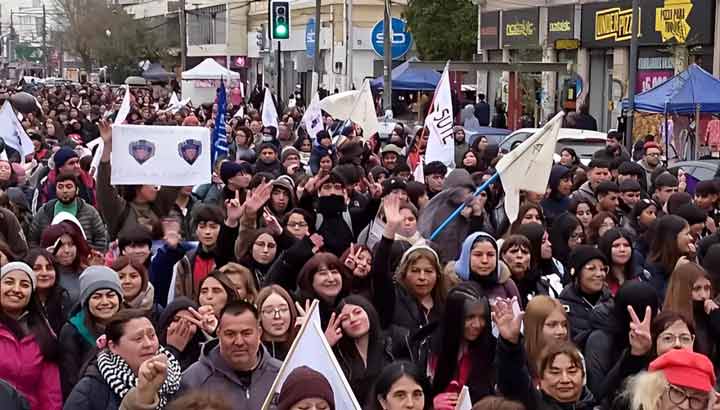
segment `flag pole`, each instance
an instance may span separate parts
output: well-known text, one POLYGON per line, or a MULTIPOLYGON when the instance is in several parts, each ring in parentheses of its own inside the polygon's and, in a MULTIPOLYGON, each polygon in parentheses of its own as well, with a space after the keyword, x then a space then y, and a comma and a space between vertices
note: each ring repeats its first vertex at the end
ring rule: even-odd
MULTIPOLYGON (((436 88, 433 93, 433 97, 429 106, 427 110, 427 114, 426 114, 424 119, 423 120, 423 127, 421 131, 420 139, 422 139, 425 135, 425 131, 427 128, 424 123, 427 118, 433 110, 436 94, 437 96, 437 88, 439 86, 439 82, 437 87, 436 88)), ((446 66, 444 70, 448 70, 450 61, 449 59, 446 63, 446 66)), ((417 165, 415 166, 421 166, 423 161, 422 160, 423 158, 421 157, 421 162, 417 165)), ((419 103, 419 98, 418 101, 419 103)), ((413 171, 414 173, 414 168, 413 171)), ((419 182, 421 181, 416 181, 419 182)))
MULTIPOLYGON (((464 202, 461 204, 433 231, 429 239, 431 241, 435 239, 455 218, 459 215, 466 206, 466 202, 464 202)), ((480 186, 476 190, 473 194, 473 197, 477 196, 486 189, 493 183, 497 180, 499 176, 499 172, 495 172, 491 177, 480 186)))

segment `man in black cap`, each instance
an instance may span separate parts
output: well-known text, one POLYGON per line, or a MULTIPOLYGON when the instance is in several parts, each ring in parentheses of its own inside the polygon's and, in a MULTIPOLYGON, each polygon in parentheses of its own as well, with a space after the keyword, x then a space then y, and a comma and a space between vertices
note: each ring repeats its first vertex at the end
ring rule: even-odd
POLYGON ((631 179, 637 181, 640 185, 642 198, 647 198, 649 199, 647 183, 645 171, 638 163, 630 161, 625 161, 618 166, 617 173, 618 173, 617 182, 621 183, 625 180, 631 179))

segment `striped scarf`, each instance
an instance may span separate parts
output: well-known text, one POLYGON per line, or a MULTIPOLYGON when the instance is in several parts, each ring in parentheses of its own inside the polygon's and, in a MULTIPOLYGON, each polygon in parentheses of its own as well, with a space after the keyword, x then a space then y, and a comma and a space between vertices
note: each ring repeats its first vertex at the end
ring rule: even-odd
MULTIPOLYGON (((129 390, 137 385, 137 377, 130 368, 127 363, 123 358, 105 348, 98 354, 97 363, 100 373, 112 391, 122 399, 127 394, 129 390)), ((159 397, 159 404, 157 409, 161 410, 167 405, 168 401, 180 389, 181 369, 179 363, 175 357, 171 353, 161 346, 158 353, 164 353, 168 358, 168 366, 166 378, 158 393, 159 397)))

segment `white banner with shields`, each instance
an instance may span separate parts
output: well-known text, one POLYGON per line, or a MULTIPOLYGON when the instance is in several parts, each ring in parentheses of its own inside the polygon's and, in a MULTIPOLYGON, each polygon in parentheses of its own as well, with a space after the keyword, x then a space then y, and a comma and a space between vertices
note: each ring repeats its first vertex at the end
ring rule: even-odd
POLYGON ((160 126, 126 125, 114 125, 113 131, 111 165, 112 163, 111 184, 116 185, 142 185, 185 186, 202 184, 211 182, 210 145, 210 129, 202 127, 160 126))

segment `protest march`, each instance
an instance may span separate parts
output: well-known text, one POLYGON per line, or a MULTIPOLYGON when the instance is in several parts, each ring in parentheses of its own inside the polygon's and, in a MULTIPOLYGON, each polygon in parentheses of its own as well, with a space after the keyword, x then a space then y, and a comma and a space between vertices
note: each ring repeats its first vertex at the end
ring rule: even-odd
MULTIPOLYGON (((706 178, 668 159, 668 144, 657 134, 627 141, 623 131, 597 132, 586 106, 558 111, 508 144, 492 135, 484 99, 459 111, 447 63, 420 124, 389 123, 368 80, 353 90, 322 95, 315 91, 307 103, 284 104, 271 88, 258 83, 249 98, 231 102, 232 87, 220 79, 211 103, 196 103, 168 85, 160 94, 147 87, 91 83, 56 85, 9 83, 0 86, 0 407, 4 410, 592 410, 720 410, 717 376, 720 362, 720 180, 715 173, 706 178), (591 130, 602 137, 598 146, 580 137, 574 147, 563 134, 591 130), (472 132, 467 119, 481 123, 489 133, 472 132)), ((707 125, 708 164, 720 155, 720 119, 707 125)))

